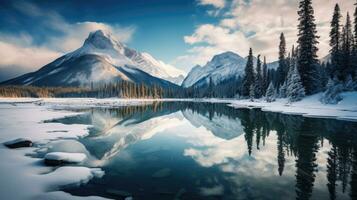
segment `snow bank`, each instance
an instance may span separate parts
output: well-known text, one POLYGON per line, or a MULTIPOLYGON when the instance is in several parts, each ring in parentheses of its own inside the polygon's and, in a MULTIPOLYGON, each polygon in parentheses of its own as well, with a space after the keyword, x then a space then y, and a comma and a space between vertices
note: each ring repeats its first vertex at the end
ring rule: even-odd
POLYGON ((301 101, 289 104, 287 99, 278 99, 276 102, 268 103, 264 101, 258 101, 252 102, 248 100, 238 100, 228 101, 232 107, 239 108, 247 108, 251 107, 260 108, 264 111, 284 113, 285 114, 290 114, 301 115, 306 117, 325 118, 333 118, 341 120, 346 120, 357 121, 357 92, 348 92, 342 93, 343 99, 337 105, 325 104, 321 103, 320 99, 322 95, 321 93, 306 97, 301 101))
POLYGON ((88 156, 89 154, 89 153, 84 145, 76 140, 59 140, 61 141, 56 141, 52 142, 48 145, 47 146, 46 152, 59 152, 76 153, 80 153, 84 154, 88 156))
POLYGON ((55 192, 51 192, 43 194, 36 196, 35 200, 36 199, 40 199, 53 200, 106 200, 106 198, 98 197, 94 196, 84 197, 74 196, 68 193, 66 193, 62 191, 57 191, 55 192))
POLYGON ((45 156, 45 160, 50 161, 57 161, 61 163, 82 163, 87 157, 85 154, 81 153, 75 153, 57 152, 50 152, 52 153, 47 153, 45 156))
MULTIPOLYGON (((75 147, 71 153, 80 153, 85 154, 86 150, 80 147, 68 139, 75 139, 87 135, 89 126, 85 125, 68 125, 57 123, 41 123, 41 121, 81 114, 73 112, 54 110, 47 106, 37 106, 37 100, 32 103, 21 103, 24 101, 15 101, 22 102, 15 105, 12 103, 0 103, 0 143, 7 142, 16 138, 25 138, 34 142, 37 146, 12 150, 0 144, 0 176, 2 181, 0 181, 0 189, 1 199, 15 199, 19 200, 36 199, 72 199, 70 195, 62 192, 53 193, 58 187, 70 184, 80 184, 88 182, 91 178, 104 176, 104 172, 99 169, 93 169, 85 167, 61 167, 52 172, 52 167, 43 166, 43 158, 35 158, 25 155, 32 155, 38 151, 45 153, 58 151, 66 147, 75 147), (59 139, 68 142, 57 143, 59 139), (37 197, 45 194, 44 198, 37 197), (51 131, 57 131, 54 133, 48 133, 51 131), (81 152, 74 152, 79 149, 81 152), (53 145, 48 145, 54 142, 53 145)), ((77 197, 73 199, 79 199, 82 197, 77 197)), ((98 199, 94 197, 92 199, 98 199)))
POLYGON ((71 185, 79 185, 87 183, 92 178, 96 177, 101 178, 104 174, 104 173, 101 169, 95 168, 80 167, 64 166, 66 167, 61 167, 55 170, 55 171, 45 175, 43 175, 46 182, 50 182, 54 183, 52 187, 57 187, 71 185))
POLYGON ((116 107, 129 106, 146 105, 151 104, 158 100, 152 99, 128 99, 108 98, 104 99, 88 98, 4 98, 0 97, 0 104, 6 104, 10 103, 14 105, 24 103, 34 103, 38 105, 45 105, 50 106, 54 108, 58 107, 75 108, 80 108, 101 107, 116 107))

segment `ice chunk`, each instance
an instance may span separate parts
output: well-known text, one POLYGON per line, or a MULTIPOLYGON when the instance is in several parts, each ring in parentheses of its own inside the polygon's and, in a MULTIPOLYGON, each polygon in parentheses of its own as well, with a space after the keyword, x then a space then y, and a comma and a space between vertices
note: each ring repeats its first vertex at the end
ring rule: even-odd
POLYGON ((66 163, 80 163, 84 161, 87 157, 85 154, 81 153, 76 153, 58 152, 50 152, 52 153, 47 153, 45 156, 45 163, 48 165, 60 165, 66 163))
POLYGON ((81 153, 89 155, 88 154, 88 152, 85 146, 81 143, 76 140, 60 140, 62 141, 53 142, 49 145, 48 152, 58 152, 77 153, 81 153))

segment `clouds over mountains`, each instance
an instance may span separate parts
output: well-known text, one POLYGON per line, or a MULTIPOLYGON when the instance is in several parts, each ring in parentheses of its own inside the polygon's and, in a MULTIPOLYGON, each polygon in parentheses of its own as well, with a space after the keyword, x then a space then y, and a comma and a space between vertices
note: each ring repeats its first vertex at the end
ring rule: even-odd
MULTIPOLYGON (((297 13, 298 5, 298 1, 294 0, 221 0, 217 1, 211 0, 199 0, 196 6, 205 6, 210 7, 207 14, 217 19, 218 23, 202 24, 198 25, 192 34, 184 37, 184 41, 188 44, 192 46, 184 55, 177 58, 175 62, 179 65, 188 65, 203 64, 214 55, 229 50, 234 51, 242 55, 246 55, 250 46, 256 51, 254 52, 267 56, 270 61, 277 59, 279 36, 281 32, 285 33, 288 45, 293 45, 297 40, 297 31, 298 17, 297 13), (213 10, 219 11, 219 15, 212 15, 213 10)), ((315 16, 318 29, 318 35, 320 36, 319 53, 321 57, 326 55, 329 50, 329 28, 333 10, 336 3, 340 4, 341 9, 345 15, 348 11, 353 14, 354 0, 313 0, 315 12, 315 16)))
MULTIPOLYGON (((35 5, 24 1, 20 1, 11 5, 15 12, 25 17, 30 18, 33 22, 33 26, 38 26, 38 34, 31 34, 26 31, 24 31, 14 34, 13 32, 0 31, 0 61, 0 81, 17 75, 37 69, 67 52, 75 50, 82 45, 83 39, 87 37, 90 32, 100 29, 109 31, 115 35, 120 41, 125 42, 130 40, 135 31, 135 26, 123 27, 119 25, 94 22, 89 21, 72 23, 67 21, 60 15, 56 12, 42 9, 35 5)), ((14 23, 18 23, 16 20, 14 23)))

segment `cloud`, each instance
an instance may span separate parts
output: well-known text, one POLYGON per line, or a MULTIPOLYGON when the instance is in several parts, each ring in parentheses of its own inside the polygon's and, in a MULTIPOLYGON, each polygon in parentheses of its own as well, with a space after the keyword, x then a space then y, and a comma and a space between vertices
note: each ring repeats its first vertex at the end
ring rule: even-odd
POLYGON ((199 5, 207 5, 205 6, 209 5, 219 9, 221 9, 225 7, 225 0, 199 0, 199 5))
POLYGON ((1 59, 0 60, 0 65, 12 65, 21 66, 36 67, 40 66, 44 63, 48 62, 48 60, 52 60, 60 56, 60 53, 46 48, 47 47, 27 47, 21 46, 14 44, 5 42, 0 40, 0 50, 1 48, 0 55, 1 59))
POLYGON ((175 65, 186 66, 193 66, 192 63, 197 64, 203 65, 214 55, 228 51, 233 51, 243 55, 246 53, 242 50, 249 48, 249 44, 245 36, 242 32, 229 29, 225 27, 212 25, 213 24, 204 24, 199 26, 192 35, 184 37, 184 41, 188 44, 194 45, 187 53, 186 55, 179 57, 174 61, 175 65))
POLYGON ((66 29, 63 29, 63 37, 53 37, 49 39, 48 44, 52 49, 56 49, 63 52, 67 52, 72 51, 78 48, 83 44, 84 40, 90 32, 95 31, 100 29, 111 33, 121 42, 125 43, 130 41, 135 31, 135 27, 122 27, 118 25, 111 25, 103 23, 95 22, 81 22, 73 24, 65 24, 66 29))
MULTIPOLYGON (((62 55, 80 47, 90 32, 100 29, 110 32, 120 41, 124 43, 130 41, 135 31, 135 27, 125 27, 115 24, 109 24, 98 22, 88 22, 68 23, 63 17, 57 13, 49 10, 44 10, 28 2, 16 2, 13 6, 17 11, 34 20, 34 26, 38 26, 44 32, 44 36, 41 40, 40 44, 36 40, 35 35, 31 35, 26 32, 8 34, 10 33, 0 32, 0 67, 2 80, 7 77, 4 73, 11 71, 12 72, 17 70, 21 72, 33 71, 52 61, 62 55), (52 34, 53 30, 56 34, 52 34)), ((19 75, 16 73, 9 73, 7 78, 11 78, 14 74, 19 75)))
MULTIPOLYGON (((175 60, 177 65, 190 65, 191 67, 197 64, 204 64, 214 56, 218 52, 229 50, 233 51, 243 56, 247 55, 250 46, 253 48, 255 54, 261 54, 267 56, 269 61, 277 60, 278 54, 279 33, 284 32, 287 41, 288 49, 297 42, 297 31, 298 17, 297 13, 298 5, 298 1, 294 0, 273 0, 269 1, 263 0, 253 0, 249 1, 243 0, 233 0, 230 4, 223 16, 216 16, 219 22, 212 24, 203 24, 198 26, 192 34, 184 37, 184 41, 192 47, 184 55, 180 56, 175 60)), ((350 0, 333 0, 329 1, 323 0, 314 0, 313 4, 315 11, 315 15, 320 44, 318 53, 321 58, 328 53, 330 47, 328 43, 329 39, 330 22, 335 4, 339 2, 343 15, 347 12, 353 13, 354 5, 354 1, 350 0)))
POLYGON ((224 0, 198 0, 198 5, 203 6, 209 6, 212 8, 208 10, 207 11, 208 15, 213 16, 219 16, 222 12, 226 5, 226 1, 224 0))

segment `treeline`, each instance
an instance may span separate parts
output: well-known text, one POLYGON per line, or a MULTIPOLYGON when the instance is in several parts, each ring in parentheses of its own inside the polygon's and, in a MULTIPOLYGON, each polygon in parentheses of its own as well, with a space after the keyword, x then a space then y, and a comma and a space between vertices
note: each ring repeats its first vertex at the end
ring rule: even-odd
POLYGON ((178 87, 172 88, 163 88, 159 86, 155 85, 149 86, 142 84, 138 84, 126 81, 118 81, 120 82, 104 84, 96 85, 91 84, 91 87, 47 87, 25 86, 0 86, 0 97, 67 97, 80 97, 103 98, 108 98, 112 97, 123 98, 168 98, 183 97, 184 93, 183 90, 178 87))
POLYGON ((354 24, 354 30, 353 32, 351 22, 348 12, 345 25, 341 28, 341 17, 339 5, 336 4, 331 23, 330 41, 331 49, 331 59, 325 63, 320 63, 317 56, 317 50, 318 38, 312 4, 312 0, 300 0, 298 15, 299 15, 298 35, 297 48, 293 46, 291 51, 287 52, 286 43, 284 33, 280 34, 279 55, 279 67, 275 70, 269 70, 267 75, 263 66, 263 73, 261 70, 260 60, 258 55, 258 62, 254 70, 252 49, 250 49, 248 62, 245 71, 245 76, 240 91, 240 96, 252 99, 265 97, 268 102, 274 101, 277 98, 287 98, 292 102, 301 100, 306 95, 310 95, 324 91, 324 97, 322 100, 326 103, 336 103, 339 99, 339 93, 346 91, 350 91, 357 90, 357 8, 356 10, 354 24))
POLYGON ((91 89, 86 88, 66 87, 46 87, 26 86, 0 86, 0 97, 9 97, 13 98, 26 97, 43 98, 48 97, 85 97, 86 95, 90 90, 91 89))
POLYGON ((209 79, 209 83, 206 85, 198 87, 196 86, 188 88, 184 88, 183 91, 183 96, 189 98, 232 98, 236 97, 236 96, 239 91, 236 87, 242 84, 242 77, 238 76, 238 78, 234 78, 221 82, 218 84, 214 84, 212 79, 209 79))

